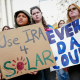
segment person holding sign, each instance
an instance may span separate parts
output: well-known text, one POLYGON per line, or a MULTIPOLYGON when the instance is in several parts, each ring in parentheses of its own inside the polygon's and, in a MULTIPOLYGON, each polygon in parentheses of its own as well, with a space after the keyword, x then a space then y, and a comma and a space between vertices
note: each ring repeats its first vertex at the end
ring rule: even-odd
MULTIPOLYGON (((32 23, 32 19, 30 15, 27 11, 23 10, 20 10, 16 12, 14 16, 15 24, 15 28, 21 27, 25 26, 33 24, 32 23)), ((42 80, 42 75, 41 71, 36 71, 34 72, 33 72, 26 74, 13 78, 9 79, 10 80, 42 80)), ((20 66, 19 66, 20 68, 22 67, 20 66)))
MULTIPOLYGON (((9 26, 5 26, 2 28, 2 31, 9 30, 10 28, 9 26)), ((1 70, 0 70, 0 80, 2 80, 1 70)), ((0 69, 2 69, 0 68, 0 69)))
MULTIPOLYGON (((67 69, 69 68, 65 68, 57 70, 56 71, 57 75, 59 80, 70 80, 70 79, 67 69)), ((64 20, 60 20, 58 23, 58 28, 61 28, 65 23, 65 21, 64 20)))
MULTIPOLYGON (((67 19, 68 17, 67 22, 68 23, 72 22, 80 18, 80 7, 79 6, 75 4, 72 4, 68 6, 67 15, 67 19)), ((80 64, 73 66, 69 67, 69 68, 68 72, 71 80, 80 80, 80 64)))
MULTIPOLYGON (((42 24, 45 30, 46 31, 53 30, 48 28, 50 27, 46 24, 46 21, 45 21, 41 11, 39 7, 37 6, 35 6, 31 8, 30 11, 32 18, 33 24, 39 23, 43 23, 42 24)), ((43 70, 42 71, 43 75, 41 76, 43 76, 43 80, 56 80, 56 71, 54 71, 50 72, 50 68, 48 68, 43 70)))

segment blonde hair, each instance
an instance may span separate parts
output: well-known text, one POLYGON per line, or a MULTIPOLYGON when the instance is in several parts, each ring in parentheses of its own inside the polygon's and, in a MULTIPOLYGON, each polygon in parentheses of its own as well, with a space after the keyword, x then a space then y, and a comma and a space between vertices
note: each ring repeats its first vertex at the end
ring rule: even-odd
MULTIPOLYGON (((77 5, 73 3, 74 4, 69 5, 68 8, 68 10, 70 6, 73 5, 78 9, 79 13, 79 17, 77 18, 80 18, 80 7, 77 5)), ((67 10, 67 22, 66 23, 72 22, 72 21, 69 15, 69 12, 67 10)))

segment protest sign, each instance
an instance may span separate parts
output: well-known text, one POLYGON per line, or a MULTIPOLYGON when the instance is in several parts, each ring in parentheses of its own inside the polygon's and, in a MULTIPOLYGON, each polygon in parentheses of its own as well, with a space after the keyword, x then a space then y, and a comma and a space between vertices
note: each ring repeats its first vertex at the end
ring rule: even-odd
POLYGON ((54 58, 49 42, 47 38, 46 33, 44 30, 44 28, 42 24, 40 23, 38 24, 37 24, 21 27, 5 31, 1 32, 0 33, 0 61, 2 76, 2 78, 8 79, 22 75, 28 73, 32 71, 37 71, 43 69, 48 68, 55 65, 56 64, 54 58))
POLYGON ((80 64, 80 37, 79 39, 80 33, 80 19, 78 19, 74 21, 73 22, 66 25, 61 28, 50 31, 47 31, 46 33, 48 37, 50 45, 54 55, 57 65, 50 68, 51 70, 52 71, 56 69, 60 69, 65 67, 72 66, 79 64, 80 64))

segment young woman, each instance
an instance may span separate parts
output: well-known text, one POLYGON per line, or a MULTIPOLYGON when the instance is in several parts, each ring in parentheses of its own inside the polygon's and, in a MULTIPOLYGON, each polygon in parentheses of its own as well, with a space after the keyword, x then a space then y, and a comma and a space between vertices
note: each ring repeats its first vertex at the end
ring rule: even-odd
MULTIPOLYGON (((57 70, 56 71, 57 75, 59 80, 70 80, 70 79, 67 69, 69 68, 65 68, 57 70)), ((60 20, 58 23, 58 28, 61 28, 65 23, 65 21, 64 20, 60 20)))
POLYGON ((65 23, 65 21, 64 20, 60 20, 58 24, 58 28, 61 28, 65 23))
MULTIPOLYGON (((15 28, 26 26, 33 24, 32 23, 32 19, 30 15, 27 11, 23 10, 18 10, 20 11, 15 12, 14 18, 15 22, 15 28)), ((26 74, 13 78, 9 79, 10 80, 42 80, 42 75, 41 71, 36 71, 26 74)))
MULTIPOLYGON (((48 25, 46 23, 46 21, 45 21, 41 11, 39 7, 37 6, 35 6, 31 8, 30 11, 32 18, 33 24, 39 23, 43 23, 42 24, 44 27, 45 31, 50 30, 48 25)), ((56 80, 56 71, 50 72, 50 68, 49 68, 42 70, 43 76, 44 79, 42 80, 56 80)))
POLYGON ((80 7, 79 6, 75 4, 72 4, 68 6, 67 15, 67 23, 69 23, 75 21, 75 20, 80 18, 80 7))
MULTIPOLYGON (((68 17, 67 22, 68 23, 75 21, 75 20, 80 18, 80 7, 79 6, 75 4, 72 4, 68 6, 67 15, 67 19, 68 17)), ((69 67, 69 68, 68 72, 71 80, 80 80, 80 64, 78 65, 77 65, 69 67)))
MULTIPOLYGON (((27 11, 23 10, 20 10, 16 12, 14 18, 15 16, 15 26, 16 28, 25 26, 33 24, 32 23, 32 19, 30 15, 27 11)), ((28 79, 26 80, 41 80, 42 79, 42 75, 41 71, 37 71, 39 72, 36 71, 34 72, 29 73, 31 74, 26 74, 19 77, 21 80, 23 78, 24 80, 28 79)))
MULTIPOLYGON (((5 26, 2 28, 2 31, 9 30, 10 28, 9 26, 5 26)), ((0 70, 0 80, 2 80, 1 70, 0 70)), ((0 68, 0 69, 2 69, 0 68)))

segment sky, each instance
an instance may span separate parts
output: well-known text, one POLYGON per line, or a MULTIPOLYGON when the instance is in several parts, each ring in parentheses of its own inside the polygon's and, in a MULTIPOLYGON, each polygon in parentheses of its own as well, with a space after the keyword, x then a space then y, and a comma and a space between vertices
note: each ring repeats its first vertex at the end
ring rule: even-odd
POLYGON ((39 6, 47 23, 53 25, 54 24, 54 20, 53 19, 55 19, 57 15, 57 13, 58 12, 56 7, 56 0, 51 1, 51 0, 46 0, 46 1, 44 0, 40 2, 40 0, 13 0, 13 13, 15 13, 16 11, 18 11, 18 10, 22 10, 22 9, 28 11, 30 13, 30 8, 34 6, 39 6), (53 15, 55 15, 53 16, 53 15), (54 17, 54 18, 53 18, 54 17))

